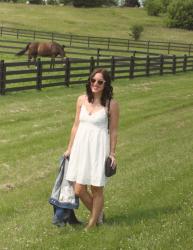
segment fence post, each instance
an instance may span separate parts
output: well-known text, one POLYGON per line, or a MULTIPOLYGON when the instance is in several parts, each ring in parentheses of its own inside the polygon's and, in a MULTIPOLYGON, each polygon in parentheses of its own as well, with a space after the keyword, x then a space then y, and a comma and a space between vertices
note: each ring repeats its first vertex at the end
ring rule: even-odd
POLYGON ((96 55, 97 59, 97 66, 99 66, 100 54, 100 48, 98 48, 97 51, 97 57, 96 55))
POLYGON ((66 65, 65 70, 65 84, 68 88, 69 87, 70 75, 70 62, 69 58, 66 58, 65 62, 66 60, 65 65, 66 65))
POLYGON ((169 41, 168 43, 168 54, 170 54, 170 45, 171 45, 169 41))
POLYGON ((128 51, 130 48, 130 40, 128 40, 128 51))
POLYGON ((0 64, 0 95, 5 95, 6 83, 5 84, 6 76, 6 67, 3 59, 2 61, 1 59, 0 64))
POLYGON ((110 46, 110 38, 108 38, 108 50, 110 46))
POLYGON ((173 55, 172 60, 173 58, 172 67, 172 73, 175 74, 176 74, 176 55, 173 55))
POLYGON ((135 58, 136 57, 132 56, 130 58, 130 64, 129 77, 130 79, 134 78, 134 74, 135 62, 135 58))
POLYGON ((89 71, 90 69, 90 75, 92 73, 95 67, 95 62, 93 57, 90 57, 90 67, 89 71))
POLYGON ((146 76, 149 76, 150 66, 150 59, 149 55, 147 55, 146 60, 146 76))
POLYGON ((53 43, 54 39, 54 33, 52 31, 51 35, 52 33, 52 38, 51 38, 53 43))
POLYGON ((115 60, 114 56, 112 56, 111 61, 111 79, 114 80, 115 78, 115 60))
POLYGON ((72 33, 70 36, 70 47, 72 44, 72 33))
POLYGON ((190 57, 191 51, 191 45, 193 44, 189 44, 189 49, 188 53, 190 57))
POLYGON ((33 34, 34 32, 33 39, 36 40, 36 32, 34 30, 33 34))
POLYGON ((135 58, 136 52, 136 51, 133 51, 133 55, 135 58))
POLYGON ((162 55, 160 55, 160 75, 163 75, 163 71, 164 61, 164 56, 162 55))
POLYGON ((42 63, 40 58, 39 57, 36 64, 37 70, 37 75, 36 84, 36 88, 37 90, 41 90, 42 86, 42 63))
POLYGON ((1 26, 1 33, 0 31, 2 37, 3 33, 3 26, 1 26))
POLYGON ((19 30, 17 28, 17 40, 19 37, 19 30))
POLYGON ((186 72, 187 66, 187 55, 185 53, 183 63, 183 71, 186 72))
POLYGON ((150 41, 147 41, 147 53, 149 53, 149 45, 150 41))

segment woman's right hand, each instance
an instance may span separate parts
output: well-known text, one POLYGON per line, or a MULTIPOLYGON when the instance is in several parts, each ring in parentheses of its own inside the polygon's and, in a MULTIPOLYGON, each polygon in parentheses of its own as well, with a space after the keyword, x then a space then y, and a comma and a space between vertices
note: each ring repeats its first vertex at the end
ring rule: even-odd
POLYGON ((63 155, 65 158, 66 158, 70 156, 70 151, 68 150, 66 150, 63 155))

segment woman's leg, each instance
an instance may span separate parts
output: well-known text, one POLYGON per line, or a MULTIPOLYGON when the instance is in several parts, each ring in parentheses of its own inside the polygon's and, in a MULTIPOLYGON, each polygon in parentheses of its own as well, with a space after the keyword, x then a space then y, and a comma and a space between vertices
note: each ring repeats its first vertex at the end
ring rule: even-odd
POLYGON ((96 225, 98 219, 100 214, 102 211, 104 203, 103 188, 104 187, 101 187, 91 186, 92 196, 93 194, 92 207, 91 214, 89 222, 87 226, 87 228, 90 228, 96 225))
POLYGON ((87 187, 86 185, 82 185, 82 184, 75 183, 75 194, 80 197, 80 198, 83 203, 87 208, 88 210, 92 211, 93 202, 93 198, 89 192, 88 193, 87 187))

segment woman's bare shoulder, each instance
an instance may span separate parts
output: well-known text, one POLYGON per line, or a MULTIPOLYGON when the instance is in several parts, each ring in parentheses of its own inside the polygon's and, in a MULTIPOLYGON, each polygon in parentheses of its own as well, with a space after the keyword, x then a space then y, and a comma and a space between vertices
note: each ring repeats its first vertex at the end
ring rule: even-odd
POLYGON ((118 106, 118 102, 114 99, 113 98, 110 102, 110 107, 114 108, 118 108, 119 104, 118 106))
POLYGON ((80 106, 81 105, 84 103, 87 96, 84 94, 82 95, 81 95, 77 98, 77 102, 80 106))

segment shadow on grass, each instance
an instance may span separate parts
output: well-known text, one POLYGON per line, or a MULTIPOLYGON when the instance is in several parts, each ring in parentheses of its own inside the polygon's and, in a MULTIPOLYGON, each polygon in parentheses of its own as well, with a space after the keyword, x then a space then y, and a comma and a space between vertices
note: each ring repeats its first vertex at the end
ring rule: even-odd
POLYGON ((150 220, 161 217, 163 215, 169 215, 177 213, 181 210, 181 207, 180 206, 174 207, 170 206, 166 206, 168 207, 158 207, 147 209, 137 209, 131 213, 125 214, 125 211, 120 211, 120 213, 114 216, 109 217, 107 216, 105 225, 106 224, 110 224, 108 225, 115 224, 126 224, 130 225, 135 224, 143 220, 150 220))

